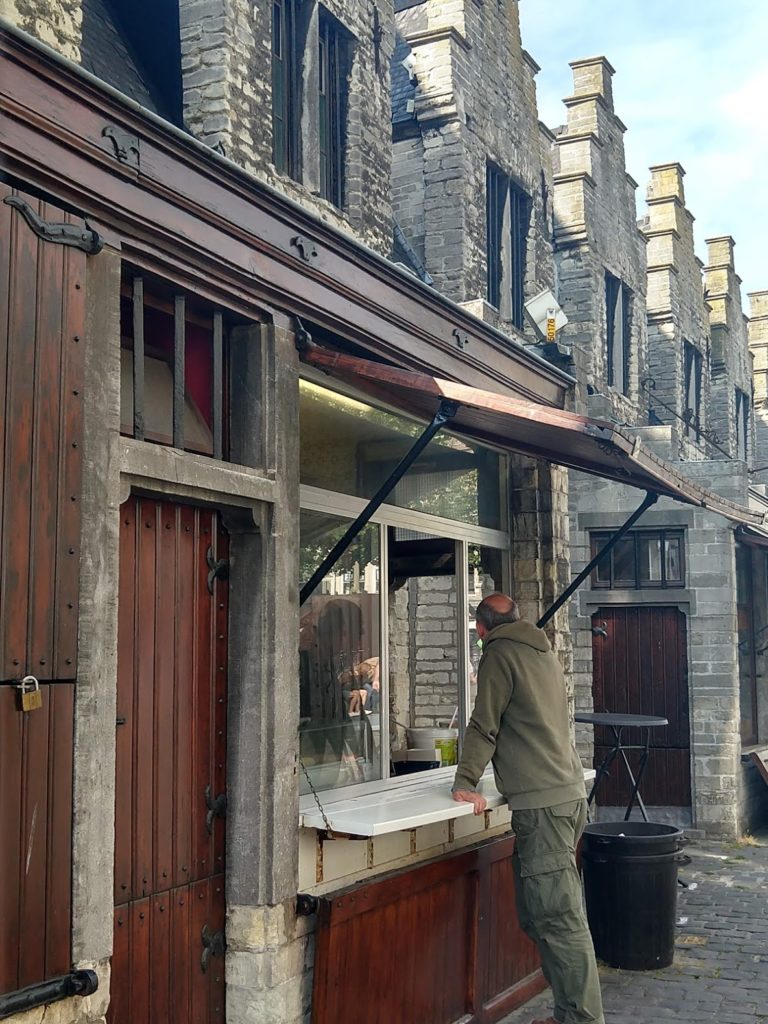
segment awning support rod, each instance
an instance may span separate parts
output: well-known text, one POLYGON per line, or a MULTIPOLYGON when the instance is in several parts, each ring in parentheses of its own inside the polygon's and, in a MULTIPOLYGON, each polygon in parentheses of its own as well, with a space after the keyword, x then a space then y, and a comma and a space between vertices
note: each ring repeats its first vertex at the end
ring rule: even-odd
POLYGON ((585 567, 536 623, 541 628, 546 624, 581 585, 595 568, 610 552, 648 508, 658 500, 659 494, 648 491, 642 503, 585 567))
POLYGON ((373 497, 324 559, 300 591, 300 607, 304 604, 312 594, 330 569, 347 550, 394 489, 404 475, 444 424, 454 417, 458 410, 458 403, 443 399, 433 419, 412 447, 395 468, 373 497))

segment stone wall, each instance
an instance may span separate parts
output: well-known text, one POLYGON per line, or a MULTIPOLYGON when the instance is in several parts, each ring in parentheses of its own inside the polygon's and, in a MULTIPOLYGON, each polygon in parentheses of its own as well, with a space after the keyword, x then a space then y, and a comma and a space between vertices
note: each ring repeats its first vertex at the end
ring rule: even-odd
POLYGON ((547 184, 550 177, 548 146, 543 146, 536 106, 534 77, 538 67, 522 49, 516 0, 485 4, 462 0, 449 4, 428 0, 396 15, 401 51, 410 54, 415 83, 411 124, 400 113, 397 118, 398 133, 409 132, 409 144, 398 140, 394 154, 394 214, 417 252, 421 253, 421 223, 415 223, 413 240, 406 229, 414 205, 424 208, 424 253, 426 268, 439 290, 503 330, 516 334, 506 296, 498 310, 486 303, 486 239, 485 202, 487 161, 492 161, 532 198, 532 209, 528 235, 525 286, 526 298, 554 284, 551 243, 551 206, 547 184), (415 132, 421 137, 423 158, 419 167, 419 146, 411 140, 415 132))
POLYGON ((747 438, 747 464, 753 464, 754 444, 754 417, 751 412, 752 400, 752 361, 749 348, 747 325, 742 311, 741 294, 741 280, 736 273, 734 261, 734 241, 730 236, 707 239, 708 257, 704 274, 711 338, 711 385, 709 409, 709 428, 716 432, 718 445, 733 458, 740 457, 737 448, 737 425, 736 388, 747 396, 750 422, 747 438))
MULTIPOLYGON (((750 316, 748 322, 748 335, 749 347, 753 362, 754 408, 755 430, 755 463, 758 468, 768 466, 768 291, 749 293, 750 307, 750 316)), ((762 482, 768 482, 768 472, 764 470, 755 474, 755 479, 762 482)))
POLYGON ((626 129, 615 113, 612 90, 613 68, 603 56, 573 62, 574 92, 565 101, 568 123, 555 132, 553 151, 554 171, 554 223, 560 304, 570 321, 561 333, 561 343, 569 346, 578 383, 576 398, 578 411, 588 410, 588 392, 598 392, 609 400, 603 415, 610 409, 619 421, 644 422, 645 395, 640 388, 647 366, 646 297, 646 241, 637 226, 635 183, 626 170, 623 136, 626 129), (606 271, 618 279, 631 290, 631 330, 628 391, 608 385, 607 344, 606 271))
POLYGON ((319 161, 317 95, 318 3, 308 0, 299 19, 306 32, 302 78, 301 168, 298 182, 277 171, 272 162, 271 4, 253 4, 248 0, 180 0, 180 16, 185 120, 195 135, 245 168, 333 224, 388 256, 392 247, 390 188, 391 139, 390 135, 389 67, 394 38, 392 0, 370 5, 348 0, 327 0, 323 5, 353 36, 347 119, 344 210, 340 210, 319 195, 319 161))
POLYGON ((82 0, 0 0, 0 16, 53 48, 69 59, 78 62, 80 58, 80 53, 82 18, 82 0))
MULTIPOLYGON (((695 255, 693 232, 694 218, 686 206, 683 179, 685 172, 678 162, 651 167, 651 180, 647 191, 648 213, 642 226, 648 242, 648 291, 647 295, 649 366, 652 391, 649 400, 656 419, 664 423, 678 423, 685 412, 683 342, 687 341, 702 355, 702 371, 700 425, 707 429, 710 398, 709 350, 709 317, 704 298, 701 276, 702 265, 695 255)), ((687 438, 681 430, 681 455, 685 458, 717 457, 694 432, 687 438)))

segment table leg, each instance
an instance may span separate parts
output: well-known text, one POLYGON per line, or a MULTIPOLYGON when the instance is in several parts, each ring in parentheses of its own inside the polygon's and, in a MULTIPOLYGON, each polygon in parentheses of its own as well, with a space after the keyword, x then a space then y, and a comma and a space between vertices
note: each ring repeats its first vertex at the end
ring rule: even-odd
POLYGON ((633 787, 625 815, 624 821, 629 820, 634 802, 637 800, 639 806, 644 820, 648 822, 648 817, 645 806, 640 795, 639 786, 649 757, 650 745, 650 729, 646 728, 645 744, 638 768, 637 778, 634 777, 623 749, 622 754, 633 787))
MULTIPOLYGON (((611 765, 619 752, 620 746, 615 743, 614 746, 607 754, 598 768, 596 774, 594 781, 587 799, 588 805, 591 805, 597 791, 600 782, 603 777, 609 775, 609 770, 611 765)), ((614 736, 616 741, 616 735, 614 729, 614 736)))

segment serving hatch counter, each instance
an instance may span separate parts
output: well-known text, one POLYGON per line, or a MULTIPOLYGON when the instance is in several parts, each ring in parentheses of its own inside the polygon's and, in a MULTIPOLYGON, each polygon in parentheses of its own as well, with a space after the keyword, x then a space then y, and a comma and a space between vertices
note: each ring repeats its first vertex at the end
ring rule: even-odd
MULTIPOLYGON (((359 795, 339 798, 337 794, 319 793, 325 817, 334 832, 370 837, 412 829, 473 814, 472 804, 453 801, 450 790, 455 768, 449 767, 415 777, 388 780, 384 783, 359 795)), ((300 807, 300 825, 306 828, 325 829, 327 824, 313 797, 309 794, 302 797, 300 807)), ((505 801, 495 788, 492 770, 488 768, 478 787, 487 800, 489 811, 503 805, 505 801)), ((585 782, 594 778, 594 769, 584 769, 585 782)))

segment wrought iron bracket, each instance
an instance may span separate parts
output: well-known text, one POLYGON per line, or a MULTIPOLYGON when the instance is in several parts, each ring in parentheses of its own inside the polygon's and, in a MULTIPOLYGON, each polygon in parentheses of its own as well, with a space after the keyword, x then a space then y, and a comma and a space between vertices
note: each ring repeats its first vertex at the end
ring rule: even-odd
POLYGON ((226 793, 222 793, 213 798, 212 791, 210 785, 207 785, 204 793, 206 805, 208 809, 206 817, 206 827, 208 834, 212 834, 214 818, 225 818, 227 809, 227 798, 226 793))
POLYGON ((114 153, 116 160, 137 171, 140 169, 140 142, 138 137, 115 125, 106 125, 102 130, 102 136, 110 141, 114 148, 114 153))
POLYGON ((584 568, 536 623, 540 629, 547 623, 588 577, 593 570, 609 553, 647 509, 657 501, 659 496, 656 492, 648 491, 640 505, 584 568))
POLYGON ((5 196, 4 203, 18 210, 37 237, 49 242, 75 247, 90 255, 95 255, 102 251, 104 242, 96 231, 88 226, 87 220, 84 228, 74 224, 50 222, 42 219, 32 208, 29 204, 16 195, 5 196))
POLYGON ((223 930, 212 933, 206 923, 201 930, 201 942, 203 947, 203 951, 201 955, 201 969, 203 973, 206 973, 212 956, 221 956, 224 954, 226 947, 225 935, 223 930))
POLYGON ((402 459, 356 519, 352 522, 347 530, 326 556, 301 589, 299 603, 301 607, 310 597, 327 573, 348 549, 411 466, 417 459, 438 431, 458 413, 459 402, 443 399, 431 422, 402 459))
POLYGON ((317 260, 319 256, 319 252, 316 243, 302 235, 297 235, 291 238, 291 245, 297 249, 301 259, 308 264, 314 264, 317 260))
POLYGON ((206 560, 209 570, 207 580, 207 585, 209 593, 213 594, 214 582, 216 579, 227 580, 229 577, 229 562, 225 559, 216 560, 214 556, 212 547, 209 546, 206 553, 206 560))

